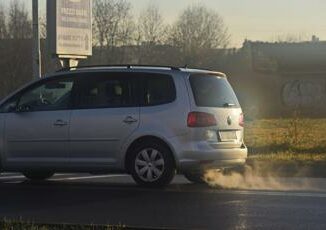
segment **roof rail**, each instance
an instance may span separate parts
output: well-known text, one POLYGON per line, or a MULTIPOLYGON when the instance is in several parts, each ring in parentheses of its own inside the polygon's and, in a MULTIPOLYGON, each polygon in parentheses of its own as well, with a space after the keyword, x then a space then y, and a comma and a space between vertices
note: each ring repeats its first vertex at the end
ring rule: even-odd
POLYGON ((92 65, 84 66, 68 67, 57 70, 56 72, 61 72, 74 70, 81 69, 93 68, 100 67, 109 67, 107 68, 113 67, 111 68, 118 67, 124 67, 128 69, 130 69, 134 67, 145 67, 162 68, 168 68, 172 70, 180 71, 180 68, 178 67, 159 65, 147 65, 129 64, 121 64, 117 65, 92 65))

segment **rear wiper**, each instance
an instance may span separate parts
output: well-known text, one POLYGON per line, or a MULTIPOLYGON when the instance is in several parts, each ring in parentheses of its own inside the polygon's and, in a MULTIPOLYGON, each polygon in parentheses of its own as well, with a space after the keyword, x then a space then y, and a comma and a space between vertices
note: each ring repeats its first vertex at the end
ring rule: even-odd
POLYGON ((232 107, 237 106, 235 104, 231 103, 226 103, 222 105, 225 107, 232 107))

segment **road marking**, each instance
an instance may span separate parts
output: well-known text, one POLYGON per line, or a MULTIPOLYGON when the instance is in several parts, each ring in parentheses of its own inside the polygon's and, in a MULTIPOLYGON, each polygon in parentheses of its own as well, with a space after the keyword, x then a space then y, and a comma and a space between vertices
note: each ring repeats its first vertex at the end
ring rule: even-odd
POLYGON ((3 176, 5 177, 0 176, 0 180, 3 179, 17 179, 26 178, 22 175, 20 176, 3 176))
POLYGON ((19 180, 17 181, 7 181, 3 183, 10 184, 19 184, 25 181, 19 180))
POLYGON ((0 173, 0 177, 3 176, 16 175, 22 175, 19 173, 0 173))
POLYGON ((48 181, 63 181, 67 180, 70 181, 77 180, 94 179, 106 178, 119 177, 123 177, 127 176, 122 174, 118 174, 116 175, 105 175, 89 176, 75 177, 61 178, 51 179, 48 181))
POLYGON ((68 176, 75 175, 79 175, 81 174, 72 173, 62 174, 58 173, 60 174, 54 174, 53 178, 54 177, 59 176, 68 176))
MULTIPOLYGON (((0 176, 0 180, 5 179, 18 179, 25 178, 25 176, 17 173, 7 173, 5 174, 1 174, 0 176)), ((56 174, 52 177, 63 176, 67 176, 76 175, 78 174, 56 174)))

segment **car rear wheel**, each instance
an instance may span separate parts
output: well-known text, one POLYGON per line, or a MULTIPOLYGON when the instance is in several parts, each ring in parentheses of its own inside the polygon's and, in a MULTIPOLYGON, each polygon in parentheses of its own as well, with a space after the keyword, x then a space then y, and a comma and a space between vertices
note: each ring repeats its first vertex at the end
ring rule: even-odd
POLYGON ((30 180, 38 180, 36 181, 45 180, 51 178, 54 174, 53 172, 24 172, 23 175, 30 180))
POLYGON ((174 176, 176 171, 174 162, 171 151, 164 145, 158 142, 154 141, 150 143, 142 143, 133 150, 132 153, 130 165, 130 171, 133 178, 138 184, 143 186, 150 187, 163 187, 169 184, 172 180, 174 176))
POLYGON ((202 174, 198 173, 187 173, 183 175, 187 178, 185 179, 187 179, 191 182, 197 184, 204 184, 206 183, 202 174))

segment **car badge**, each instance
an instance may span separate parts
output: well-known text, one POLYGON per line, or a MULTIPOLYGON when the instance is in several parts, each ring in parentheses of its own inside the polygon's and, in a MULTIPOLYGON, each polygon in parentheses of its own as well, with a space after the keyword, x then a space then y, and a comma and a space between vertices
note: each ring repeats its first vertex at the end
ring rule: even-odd
POLYGON ((232 120, 231 116, 228 116, 227 119, 227 123, 228 125, 232 125, 232 120))

